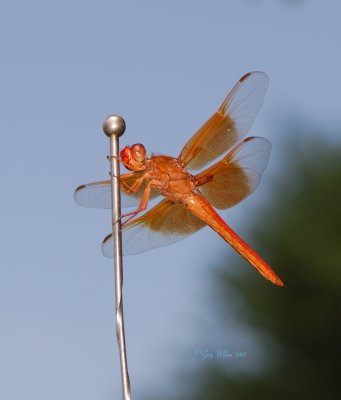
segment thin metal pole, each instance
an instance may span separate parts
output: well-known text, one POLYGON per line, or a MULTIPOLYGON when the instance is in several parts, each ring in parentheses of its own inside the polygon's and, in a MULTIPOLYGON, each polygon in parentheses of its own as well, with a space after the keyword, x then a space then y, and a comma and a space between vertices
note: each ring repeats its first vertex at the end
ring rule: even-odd
POLYGON ((122 255, 121 213, 120 190, 119 180, 120 172, 120 168, 118 159, 119 155, 119 137, 125 132, 125 123, 122 117, 115 115, 111 115, 105 119, 103 126, 103 130, 110 140, 110 161, 111 183, 112 213, 112 218, 114 261, 115 289, 116 309, 116 331, 120 357, 121 375, 122 384, 123 400, 131 400, 130 382, 129 378, 126 354, 125 337, 123 309, 122 291, 123 279, 122 255))

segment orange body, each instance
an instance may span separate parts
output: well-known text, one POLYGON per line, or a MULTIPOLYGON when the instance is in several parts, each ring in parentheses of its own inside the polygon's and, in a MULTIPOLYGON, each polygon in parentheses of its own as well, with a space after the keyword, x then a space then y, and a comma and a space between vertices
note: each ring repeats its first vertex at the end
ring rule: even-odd
MULTIPOLYGON (((127 219, 123 222, 123 249, 125 254, 136 254, 156 247, 170 244, 182 239, 208 225, 215 231, 267 279, 276 285, 283 286, 282 282, 269 265, 246 244, 224 221, 215 210, 233 207, 249 195, 257 188, 269 157, 271 146, 269 141, 260 137, 250 137, 239 142, 249 129, 262 104, 268 82, 266 74, 259 72, 251 72, 242 77, 225 99, 220 107, 187 142, 177 158, 164 155, 154 155, 147 157, 145 148, 141 143, 125 147, 121 152, 121 161, 130 172, 120 176, 120 182, 123 206, 139 205, 135 211, 124 215, 127 219), (141 216, 135 217, 147 209, 149 199, 162 195, 165 198, 141 216), (220 161, 210 165, 215 159, 224 153, 228 153, 220 161), (208 164, 208 169, 200 170, 208 164)), ((103 181, 80 186, 76 191, 75 197, 78 204, 89 207, 110 208, 110 181, 103 181)), ((103 241, 102 250, 105 256, 112 257, 112 235, 108 235, 103 241)))
POLYGON ((163 156, 153 156, 146 160, 145 179, 150 179, 152 187, 157 188, 163 196, 166 196, 173 201, 184 203, 186 197, 195 190, 195 186, 193 182, 194 178, 186 169, 182 168, 176 158, 162 155, 163 156))

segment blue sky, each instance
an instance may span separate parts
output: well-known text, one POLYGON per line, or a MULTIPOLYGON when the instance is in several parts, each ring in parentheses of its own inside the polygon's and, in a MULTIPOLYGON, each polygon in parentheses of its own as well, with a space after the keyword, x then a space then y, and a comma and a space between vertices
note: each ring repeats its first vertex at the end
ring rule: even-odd
MULTIPOLYGON (((341 63, 339 18, 341 10, 340 1, 221 0, 203 1, 66 1, 50 2, 35 0, 28 2, 14 0, 2 5, 0 16, 1 179, 3 184, 2 194, 0 288, 0 397, 8 400, 27 399, 120 399, 120 379, 113 313, 114 309, 113 274, 111 262, 100 253, 100 242, 110 229, 110 213, 100 210, 88 210, 77 207, 73 201, 74 188, 83 183, 104 179, 108 176, 108 143, 101 130, 102 121, 109 113, 120 113, 128 125, 121 145, 143 142, 147 150, 176 156, 190 136, 215 110, 236 81, 247 71, 262 70, 270 75, 270 86, 262 109, 250 133, 266 137, 273 143, 273 152, 261 185, 253 196, 223 216, 242 236, 247 237, 247 220, 264 200, 270 180, 283 165, 283 138, 277 121, 298 117, 312 126, 325 126, 331 133, 340 123, 341 63)), ((192 350, 200 345, 247 347, 256 339, 237 326, 222 332, 211 301, 210 274, 226 246, 216 234, 207 229, 176 245, 124 259, 124 297, 129 367, 134 398, 140 398, 151 390, 171 389, 174 375, 180 366, 193 365, 192 350)), ((263 356, 260 349, 244 368, 260 365, 263 356)), ((332 142, 340 140, 332 134, 323 139, 332 142)), ((245 273, 252 273, 245 264, 245 273)))

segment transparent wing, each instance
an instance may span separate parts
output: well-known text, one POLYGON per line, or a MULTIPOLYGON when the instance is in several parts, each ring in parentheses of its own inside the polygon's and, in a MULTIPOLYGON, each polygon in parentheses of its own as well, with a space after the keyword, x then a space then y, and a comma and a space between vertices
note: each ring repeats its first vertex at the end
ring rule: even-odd
POLYGON ((200 169, 238 143, 241 139, 249 130, 262 105, 263 101, 268 85, 268 77, 265 73, 256 71, 249 73, 242 77, 227 96, 218 110, 192 137, 183 148, 178 159, 181 162, 187 167, 193 170, 200 169))
MULTIPOLYGON (((77 204, 84 207, 111 209, 111 187, 109 179, 106 181, 100 181, 79 186, 75 192, 74 197, 77 204)), ((141 175, 137 172, 137 176, 132 177, 128 174, 121 175, 121 206, 124 208, 138 206, 146 185, 144 181, 137 193, 128 193, 124 191, 127 190, 127 186, 131 187, 135 181, 141 175)), ((155 198, 160 195, 158 191, 152 188, 150 199, 155 198)))
MULTIPOLYGON (((156 247, 166 246, 175 242, 181 240, 203 228, 206 224, 178 203, 174 203, 167 199, 164 199, 149 211, 142 216, 132 221, 125 226, 123 230, 123 255, 130 255, 144 252, 156 247)), ((102 251, 105 256, 111 258, 113 257, 113 241, 111 233, 103 240, 102 247, 102 251)))
POLYGON ((219 162, 199 174, 195 177, 196 185, 207 200, 215 207, 219 209, 224 209, 234 206, 245 198, 255 190, 260 182, 261 176, 267 164, 271 148, 271 143, 266 139, 259 137, 251 137, 244 140, 231 151, 219 162))

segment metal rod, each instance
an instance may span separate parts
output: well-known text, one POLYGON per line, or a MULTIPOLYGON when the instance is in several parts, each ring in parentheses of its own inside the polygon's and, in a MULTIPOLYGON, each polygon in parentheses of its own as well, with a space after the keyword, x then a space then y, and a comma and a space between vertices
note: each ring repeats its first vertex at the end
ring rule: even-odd
POLYGON ((110 162, 111 184, 112 212, 113 245, 114 255, 115 294, 116 306, 116 331, 120 357, 121 374, 122 386, 123 400, 131 400, 130 382, 129 378, 126 353, 123 308, 122 289, 123 283, 122 250, 121 217, 120 185, 119 182, 120 171, 119 160, 119 137, 124 133, 125 125, 123 118, 117 115, 112 115, 107 117, 103 124, 103 130, 110 140, 110 162))

